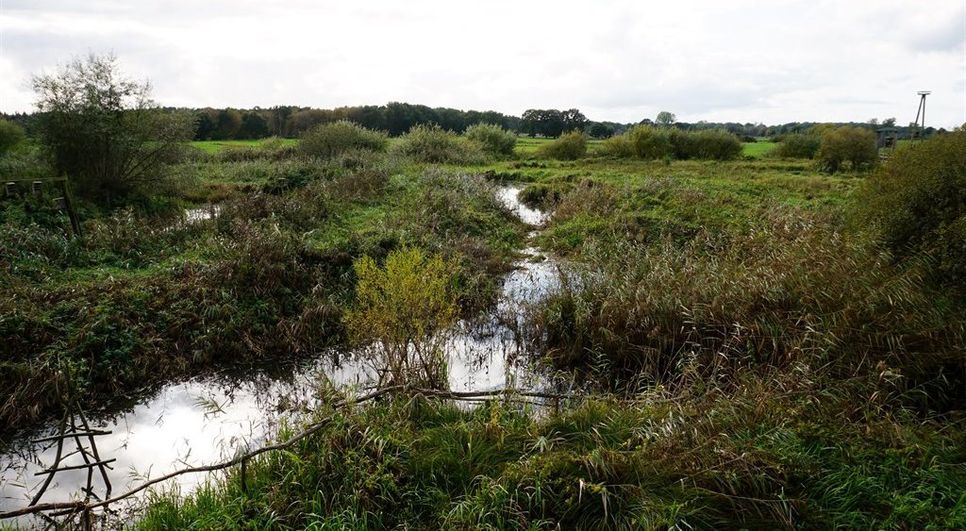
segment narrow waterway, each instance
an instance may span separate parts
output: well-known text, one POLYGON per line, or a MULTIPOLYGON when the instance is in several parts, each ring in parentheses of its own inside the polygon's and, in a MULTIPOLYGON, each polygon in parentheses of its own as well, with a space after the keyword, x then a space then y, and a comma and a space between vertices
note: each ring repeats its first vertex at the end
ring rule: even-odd
MULTIPOLYGON (((92 419, 93 428, 112 432, 95 438, 101 459, 114 459, 109 476, 115 495, 146 480, 184 467, 215 463, 244 450, 262 445, 276 430, 280 422, 311 407, 319 389, 331 386, 367 386, 375 383, 374 369, 359 356, 335 351, 322 353, 315 359, 289 370, 204 378, 166 385, 134 406, 92 419)), ((516 331, 527 306, 547 293, 558 282, 557 265, 534 248, 528 246, 513 271, 505 276, 500 299, 493 312, 474 321, 459 323, 448 341, 450 389, 472 391, 543 386, 545 382, 523 351, 526 344, 516 331)), ((31 442, 55 434, 55 424, 21 435, 0 454, 0 512, 26 507, 46 478, 36 474, 52 465, 56 457, 54 444, 31 442)), ((42 502, 59 502, 82 498, 87 479, 87 470, 71 470, 58 473, 43 495, 42 502)), ((505 186, 497 189, 497 197, 506 207, 535 229, 547 219, 544 213, 524 206, 518 199, 519 188, 505 186)), ((208 477, 203 474, 185 474, 165 486, 187 494, 208 477)), ((207 218, 216 212, 210 208, 189 215, 191 222, 207 218)), ((61 467, 82 464, 82 457, 78 453, 61 462, 61 467)), ((95 473, 94 492, 104 495, 105 485, 95 473)), ((17 522, 23 525, 38 525, 41 521, 27 518, 17 522)), ((73 443, 65 443, 65 453, 74 449, 73 443)))

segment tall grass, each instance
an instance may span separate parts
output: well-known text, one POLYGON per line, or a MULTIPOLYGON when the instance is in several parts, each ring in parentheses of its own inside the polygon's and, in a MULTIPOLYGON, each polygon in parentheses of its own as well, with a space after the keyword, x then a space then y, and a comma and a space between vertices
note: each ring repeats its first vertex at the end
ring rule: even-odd
POLYGON ((319 434, 299 443, 289 452, 269 454, 249 466, 248 493, 242 491, 237 473, 183 500, 165 494, 156 498, 138 527, 145 529, 220 527, 226 522, 252 527, 388 529, 402 527, 457 529, 634 529, 740 527, 751 528, 885 528, 920 527, 954 528, 966 522, 960 495, 966 483, 962 432, 935 432, 936 424, 915 422, 881 408, 881 400, 861 402, 825 389, 805 372, 796 375, 746 378, 730 393, 707 387, 673 395, 654 390, 625 403, 606 397, 589 398, 561 413, 535 414, 495 400, 471 411, 418 398, 397 400, 338 415, 319 434))
POLYGON ((824 368, 842 377, 889 368, 904 377, 911 388, 926 381, 945 382, 950 395, 930 393, 933 407, 948 407, 962 381, 962 346, 966 337, 966 320, 944 296, 925 287, 916 268, 895 268, 866 235, 837 233, 827 222, 796 213, 773 211, 768 228, 725 236, 701 235, 682 243, 667 238, 656 244, 617 243, 587 249, 556 295, 550 297, 537 312, 534 321, 546 343, 545 347, 557 366, 578 369, 609 388, 633 387, 639 383, 674 382, 684 376, 701 379, 726 377, 745 367, 790 368, 800 363, 824 368))

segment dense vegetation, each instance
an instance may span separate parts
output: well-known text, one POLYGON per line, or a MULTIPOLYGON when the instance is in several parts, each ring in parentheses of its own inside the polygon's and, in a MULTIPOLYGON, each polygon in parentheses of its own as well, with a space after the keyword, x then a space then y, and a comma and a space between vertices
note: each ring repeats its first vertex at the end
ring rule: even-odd
MULTIPOLYGON (((280 140, 201 150, 170 139, 171 155, 148 160, 157 183, 112 194, 85 193, 78 199, 84 237, 75 237, 49 189, 37 196, 22 188, 0 203, 0 423, 12 429, 59 414, 67 398, 88 402, 138 392, 143 386, 208 370, 317 354, 325 346, 361 345, 386 384, 446 387, 445 335, 459 316, 476 316, 494 304, 500 278, 525 244, 525 227, 496 199, 494 181, 523 183, 522 200, 554 213, 530 243, 562 258, 560 287, 527 308, 516 329, 538 366, 567 380, 575 397, 546 409, 499 398, 472 408, 405 394, 349 410, 322 407, 302 420, 330 419, 321 430, 285 452, 267 453, 249 465, 246 489, 234 470, 188 497, 158 492, 137 526, 147 529, 248 527, 508 529, 603 528, 963 528, 966 524, 966 428, 966 310, 962 302, 966 132, 954 132, 901 148, 881 165, 868 130, 823 126, 802 137, 786 136, 774 155, 751 157, 731 131, 680 129, 671 113, 661 113, 660 126, 640 125, 602 142, 562 129, 557 139, 517 138, 497 125, 473 125, 464 136, 443 125, 413 124, 402 131, 372 127, 346 116, 313 124, 297 143, 280 140)), ((84 117, 103 118, 102 127, 84 131, 83 145, 112 145, 113 138, 150 139, 102 156, 120 157, 160 146, 139 130, 142 97, 134 102, 90 100, 85 108, 64 110, 60 125, 84 117)), ((0 171, 55 176, 62 160, 50 124, 32 139, 18 138, 0 161, 0 171)), ((116 81, 79 68, 63 79, 116 81)), ((93 191, 111 177, 84 175, 93 191)))

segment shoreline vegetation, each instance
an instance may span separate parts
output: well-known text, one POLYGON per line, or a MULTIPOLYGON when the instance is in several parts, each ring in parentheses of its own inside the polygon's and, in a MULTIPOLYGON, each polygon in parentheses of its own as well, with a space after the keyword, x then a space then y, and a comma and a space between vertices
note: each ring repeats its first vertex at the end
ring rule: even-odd
MULTIPOLYGON (((265 454, 249 464, 246 490, 233 469, 188 495, 154 492, 134 528, 542 529, 805 528, 960 529, 966 527, 966 268, 966 131, 955 131, 901 146, 880 162, 874 137, 852 127, 819 126, 806 137, 749 143, 726 131, 676 131, 666 126, 640 125, 601 141, 575 130, 554 139, 521 138, 498 125, 475 126, 465 135, 427 124, 393 136, 341 119, 309 128, 300 140, 176 142, 144 182, 101 182, 95 166, 76 183, 84 238, 75 238, 49 192, 19 192, 0 203, 0 422, 4 436, 59 416, 67 399, 92 406, 150 384, 190 377, 203 371, 316 354, 329 346, 368 345, 387 385, 445 386, 446 362, 437 336, 459 318, 486 315, 497 302, 501 279, 528 244, 563 258, 560 285, 522 314, 519 331, 534 359, 571 380, 582 398, 551 412, 493 399, 470 409, 427 399, 386 400, 349 410, 307 412, 305 422, 333 416, 323 429, 284 452, 265 454), (535 234, 496 197, 497 183, 516 183, 523 203, 553 214, 535 234), (217 204, 217 215, 188 221, 184 209, 217 204)), ((58 152, 83 165, 84 146, 61 146, 53 122, 0 157, 3 178, 56 171, 58 152)), ((46 116, 73 116, 52 100, 46 116)), ((274 435, 279 441, 299 431, 297 422, 274 435)), ((131 143, 131 160, 142 158, 145 144, 131 143)))

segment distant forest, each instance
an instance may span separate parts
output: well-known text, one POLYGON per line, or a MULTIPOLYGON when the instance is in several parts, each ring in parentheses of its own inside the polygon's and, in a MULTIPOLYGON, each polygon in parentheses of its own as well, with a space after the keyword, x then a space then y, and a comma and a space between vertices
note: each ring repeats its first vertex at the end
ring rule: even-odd
MULTIPOLYGON (((195 140, 241 140, 273 137, 296 138, 317 124, 345 120, 351 121, 370 129, 385 131, 392 136, 404 134, 415 125, 432 123, 461 134, 467 127, 479 123, 496 124, 516 133, 533 136, 556 137, 565 132, 576 130, 583 131, 596 138, 606 138, 623 132, 636 123, 599 122, 587 119, 578 109, 529 109, 519 117, 492 111, 463 110, 395 102, 384 105, 353 106, 326 109, 292 106, 244 109, 226 108, 203 108, 197 109, 169 108, 169 110, 193 113, 196 117, 195 140)), ((677 122, 669 126, 685 130, 723 129, 742 137, 746 142, 765 137, 779 137, 785 134, 803 132, 815 126, 817 122, 791 122, 779 125, 767 125, 759 123, 713 122, 700 121, 695 123, 677 122)), ((914 132, 911 126, 896 126, 894 118, 873 120, 862 123, 839 123, 835 125, 852 125, 876 129, 883 126, 896 127, 899 138, 910 138, 914 132)), ((20 123, 29 133, 32 128, 32 113, 6 114, 0 113, 0 117, 20 123)), ((925 131, 926 137, 936 132, 936 128, 928 127, 925 131)), ((637 123, 650 124, 652 120, 646 118, 637 123)))

